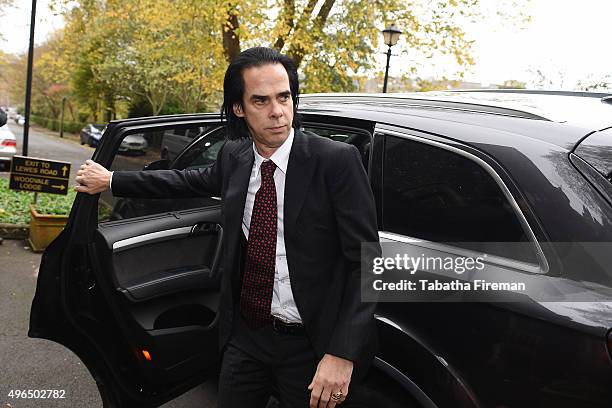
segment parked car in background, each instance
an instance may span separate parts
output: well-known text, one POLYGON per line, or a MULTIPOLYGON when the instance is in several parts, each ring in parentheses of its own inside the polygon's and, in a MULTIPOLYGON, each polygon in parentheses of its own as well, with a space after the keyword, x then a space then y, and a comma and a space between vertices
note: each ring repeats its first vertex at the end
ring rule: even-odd
POLYGON ((8 124, 3 124, 5 125, 0 126, 0 163, 5 169, 9 165, 13 157, 17 152, 16 147, 16 139, 13 133, 9 128, 8 124))
POLYGON ((80 135, 80 141, 82 145, 87 144, 92 147, 97 147, 102 137, 103 131, 106 125, 102 124, 88 124, 81 130, 80 135))
POLYGON ((211 129, 204 127, 195 127, 197 128, 183 129, 179 128, 164 130, 161 145, 163 159, 174 160, 188 144, 192 142, 197 137, 211 129))
MULTIPOLYGON (((362 408, 608 408, 612 406, 612 200, 612 107, 606 94, 512 91, 407 94, 325 94, 300 96, 302 132, 312 137, 326 137, 353 145, 360 154, 374 194, 380 240, 385 254, 390 245, 405 245, 417 251, 434 250, 450 258, 467 253, 485 254, 483 263, 513 282, 537 282, 536 291, 504 290, 491 299, 473 302, 467 293, 442 293, 454 302, 414 302, 409 292, 400 302, 379 302, 375 314, 380 345, 371 371, 360 391, 362 408), (513 243, 521 243, 526 253, 513 251, 513 243)), ((46 250, 39 270, 37 291, 32 305, 29 336, 60 342, 78 355, 96 379, 105 407, 157 407, 218 373, 217 323, 227 317, 218 314, 221 245, 224 235, 221 203, 213 198, 123 199, 106 194, 77 196, 66 228, 46 250), (114 218, 97 220, 99 204, 111 207, 114 218)), ((131 134, 155 134, 190 129, 197 135, 174 157, 148 163, 143 155, 138 168, 179 170, 210 166, 223 143, 224 125, 217 113, 130 119, 111 122, 93 159, 112 170, 132 169, 137 159, 117 160, 119 145, 131 134)), ((285 229, 285 240, 299 240, 304 229, 325 227, 334 219, 322 220, 316 212, 296 215, 291 230, 285 229)), ((307 193, 310 177, 297 178, 288 169, 287 184, 307 193)), ((418 269, 417 277, 444 281, 448 276, 418 269)), ((245 199, 238 198, 222 205, 243 205, 245 199)), ((245 155, 233 158, 239 166, 245 155)))
POLYGON ((119 152, 124 153, 145 154, 146 150, 148 146, 148 143, 142 134, 133 134, 125 137, 122 141, 119 147, 119 152))
POLYGON ((24 117, 20 114, 16 114, 14 117, 14 122, 19 125, 23 126, 25 123, 25 117, 24 117))

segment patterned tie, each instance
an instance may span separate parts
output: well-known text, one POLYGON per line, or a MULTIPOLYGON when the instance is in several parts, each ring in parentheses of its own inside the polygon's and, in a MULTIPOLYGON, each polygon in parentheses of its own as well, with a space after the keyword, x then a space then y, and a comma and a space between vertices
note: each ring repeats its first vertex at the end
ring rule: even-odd
POLYGON ((276 191, 273 177, 276 166, 271 160, 261 163, 261 185, 256 194, 251 219, 248 237, 246 262, 241 290, 240 305, 242 315, 249 326, 253 328, 261 327, 271 321, 271 305, 274 281, 277 234, 277 204, 276 191))

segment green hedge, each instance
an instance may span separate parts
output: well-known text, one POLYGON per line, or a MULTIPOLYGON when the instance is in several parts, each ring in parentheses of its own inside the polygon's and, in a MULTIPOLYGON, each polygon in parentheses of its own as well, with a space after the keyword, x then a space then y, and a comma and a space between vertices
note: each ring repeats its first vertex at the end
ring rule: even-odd
MULTIPOLYGON (((21 191, 9 190, 9 180, 0 177, 0 223, 11 224, 30 224, 30 211, 29 206, 33 201, 34 193, 21 191)), ((69 215, 77 192, 70 186, 67 195, 57 195, 53 194, 39 193, 35 207, 40 214, 69 215)), ((98 207, 98 222, 108 221, 112 213, 112 208, 100 200, 98 207)))
MULTIPOLYGON (((55 131, 60 131, 60 124, 59 120, 44 117, 35 115, 31 115, 31 121, 41 126, 49 129, 55 131)), ((64 121, 64 132, 71 133, 79 133, 82 128, 86 126, 86 123, 76 122, 64 121)))
MULTIPOLYGON (((26 224, 30 222, 30 217, 29 204, 33 202, 34 193, 10 190, 8 179, 1 178, 0 181, 0 223, 19 224, 26 224)), ((67 215, 70 211, 77 192, 70 188, 67 195, 59 195, 39 193, 36 208, 39 213, 44 214, 67 215)))

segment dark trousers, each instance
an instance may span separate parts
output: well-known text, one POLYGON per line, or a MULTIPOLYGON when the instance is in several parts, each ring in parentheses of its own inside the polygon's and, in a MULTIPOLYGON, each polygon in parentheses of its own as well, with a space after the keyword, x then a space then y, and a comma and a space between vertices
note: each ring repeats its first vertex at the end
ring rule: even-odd
POLYGON ((264 408, 271 394, 276 394, 283 408, 293 408, 308 407, 311 393, 307 388, 314 376, 318 360, 306 335, 284 334, 275 332, 270 325, 257 329, 250 329, 240 316, 235 316, 232 336, 226 347, 223 355, 219 383, 218 408, 264 408))

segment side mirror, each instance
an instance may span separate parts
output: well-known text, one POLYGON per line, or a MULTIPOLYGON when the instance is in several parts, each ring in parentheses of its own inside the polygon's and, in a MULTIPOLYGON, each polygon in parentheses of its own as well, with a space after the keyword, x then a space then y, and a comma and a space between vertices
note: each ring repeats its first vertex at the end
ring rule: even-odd
POLYGON ((7 122, 7 115, 5 111, 4 113, 4 110, 0 108, 0 127, 5 125, 7 122))
POLYGON ((168 170, 170 167, 170 160, 166 159, 161 159, 163 160, 159 160, 152 162, 144 167, 143 170, 168 170))

